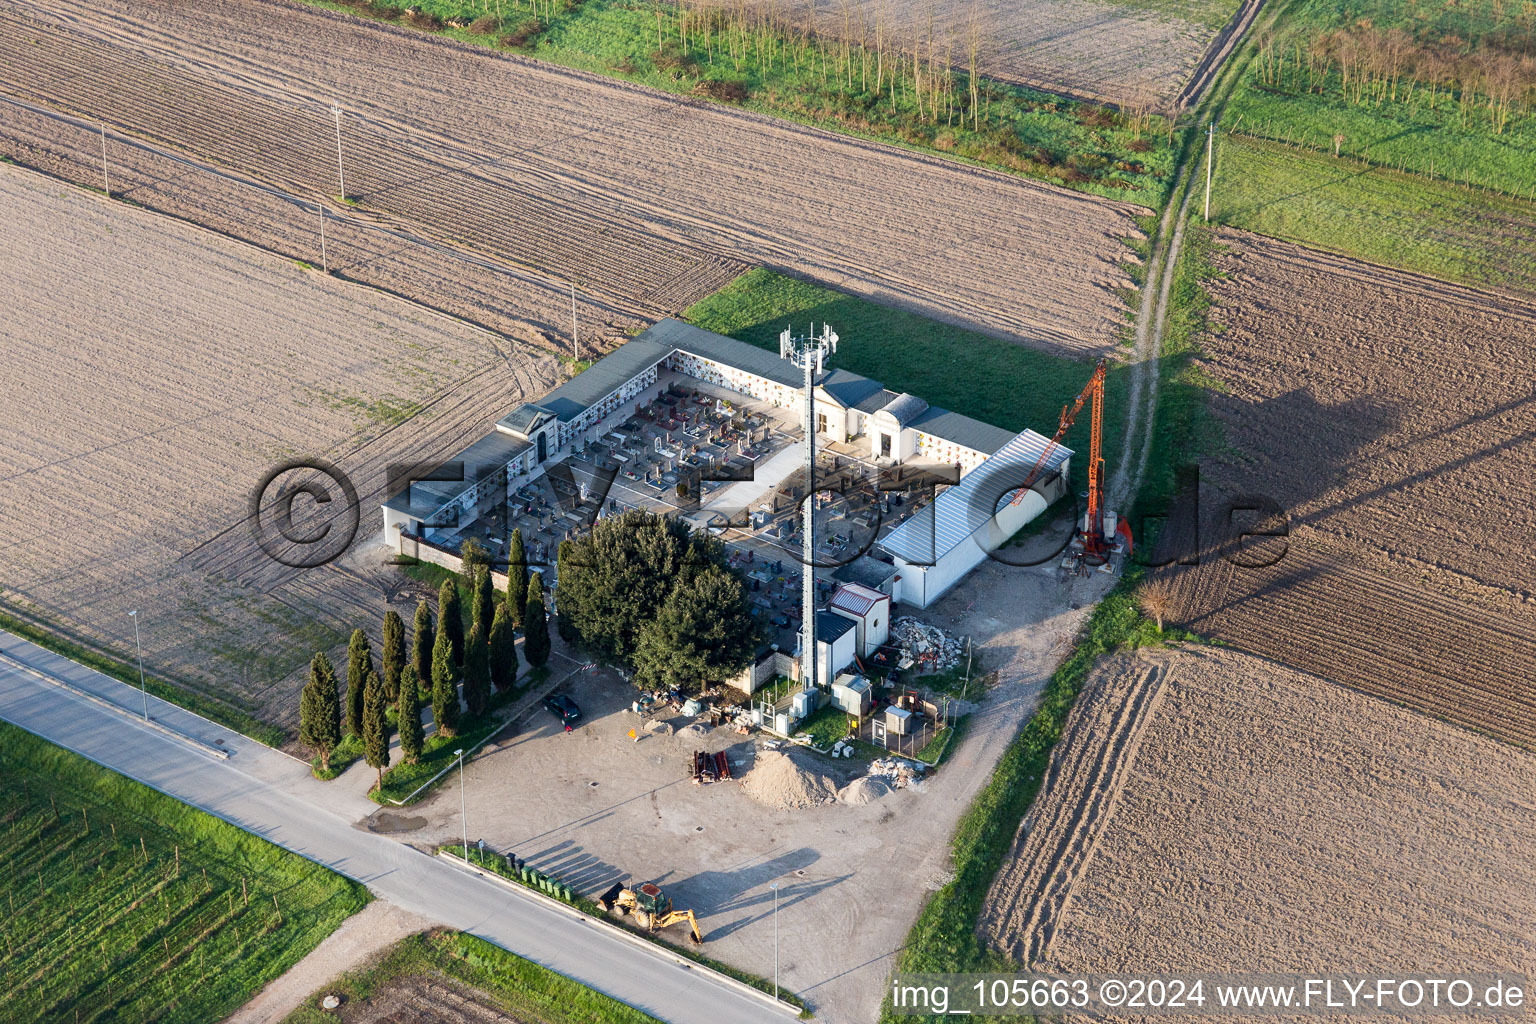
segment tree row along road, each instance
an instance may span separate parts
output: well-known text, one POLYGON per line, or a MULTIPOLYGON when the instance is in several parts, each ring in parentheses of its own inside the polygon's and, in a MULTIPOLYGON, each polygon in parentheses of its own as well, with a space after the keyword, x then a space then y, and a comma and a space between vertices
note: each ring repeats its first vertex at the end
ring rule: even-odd
POLYGON ((11 665, 0 662, 0 718, 357 880, 388 901, 431 920, 474 934, 666 1021, 687 1024, 778 1022, 790 1016, 708 975, 585 922, 560 909, 539 904, 393 840, 356 828, 333 808, 312 799, 313 783, 303 765, 282 754, 150 696, 150 717, 232 752, 227 761, 134 721, 127 709, 139 707, 140 695, 134 689, 0 631, 0 648, 10 657, 126 709, 115 712, 11 665))

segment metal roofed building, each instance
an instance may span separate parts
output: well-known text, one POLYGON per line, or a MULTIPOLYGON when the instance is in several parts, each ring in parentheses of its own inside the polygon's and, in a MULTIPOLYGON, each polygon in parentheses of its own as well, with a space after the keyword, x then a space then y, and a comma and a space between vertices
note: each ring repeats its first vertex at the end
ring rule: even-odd
POLYGON ((895 560, 894 599, 921 609, 933 603, 992 552, 1067 491, 1072 450, 1056 447, 1035 483, 1016 504, 1010 500, 1047 448, 1050 439, 1028 429, 1014 436, 985 461, 876 543, 895 560))
POLYGON ((463 471, 446 474, 452 479, 408 481, 404 489, 388 497, 383 506, 386 539, 396 546, 398 527, 405 526, 418 534, 423 526, 431 528, 452 528, 465 516, 471 516, 481 498, 511 481, 514 487, 527 477, 532 468, 532 447, 528 442, 494 430, 453 457, 435 466, 434 472, 450 468, 457 462, 463 471))
MULTIPOLYGON (((524 403, 496 421, 495 431, 454 457, 467 466, 466 480, 416 483, 384 502, 385 541, 397 547, 401 528, 420 536, 433 528, 452 529, 489 494, 487 479, 495 475, 511 490, 626 418, 659 387, 663 369, 704 381, 782 408, 797 408, 802 402, 803 372, 780 354, 667 317, 623 344, 541 398, 524 403)), ((873 460, 886 466, 914 459, 931 465, 955 467, 962 479, 1015 439, 1010 431, 934 406, 914 394, 889 392, 880 382, 845 369, 831 369, 816 379, 816 433, 845 444, 862 438, 873 460)))
POLYGON ((891 598, 879 590, 856 583, 845 583, 836 590, 828 604, 828 610, 849 619, 855 624, 856 650, 860 656, 868 656, 889 639, 891 598))

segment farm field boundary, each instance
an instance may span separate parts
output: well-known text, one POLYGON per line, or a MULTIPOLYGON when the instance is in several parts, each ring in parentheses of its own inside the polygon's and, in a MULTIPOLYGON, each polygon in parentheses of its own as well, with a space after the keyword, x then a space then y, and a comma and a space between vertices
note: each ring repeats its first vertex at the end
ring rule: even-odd
MULTIPOLYGON (((31 103, 0 95, 0 149, 9 163, 103 194, 102 145, 109 143, 108 177, 112 198, 201 227, 340 279, 362 285, 506 338, 568 354, 571 347, 569 290, 565 284, 364 217, 346 209, 338 210, 163 147, 31 103)), ((579 295, 580 318, 590 326, 589 346, 619 326, 640 322, 595 295, 579 295)))
MULTIPOLYGON (((643 320, 678 312, 752 264, 773 267, 941 320, 1047 349, 1093 352, 1112 346, 1123 323, 1117 291, 1135 284, 1119 258, 1139 208, 1018 177, 796 125, 778 119, 309 8, 254 0, 192 0, 140 17, 108 18, 81 0, 47 0, 22 14, 0 13, 11 28, 0 41, 0 90, 172 145, 312 201, 334 202, 339 191, 333 102, 341 111, 348 213, 409 220, 436 240, 536 268, 643 320), (114 91, 101 78, 117 71, 134 88, 114 91), (328 33, 329 46, 309 45, 313 33, 328 33)), ((603 337, 624 336, 631 324, 614 324, 603 337)))
MULTIPOLYGON (((1536 756, 1251 654, 1210 646, 1119 655, 1097 668, 1085 696, 1106 688, 1105 703, 1114 706, 1151 671, 1165 672, 1159 707, 1142 723, 1134 770, 1124 773, 1115 814, 1101 827, 1093 859, 1074 881, 1072 899, 1036 969, 1051 972, 1169 974, 1201 967, 1240 972, 1313 970, 1325 963, 1477 962, 1487 969, 1528 975, 1534 963, 1526 937, 1536 926, 1536 870, 1524 853, 1536 836, 1536 815, 1527 797, 1536 756)), ((1079 805, 1098 779, 1081 771, 1041 795, 1037 841, 1057 842, 1064 833, 1054 809, 1079 805)), ((1092 759, 1101 739, 1088 726, 1096 705, 1082 701, 1057 756, 1064 767, 1092 759)), ((988 919, 985 942, 1014 950, 1028 937, 1025 916, 1015 913, 988 919)), ((1025 864, 1017 861, 1002 873, 996 894, 1021 881, 1025 864)))
POLYGON ((1213 307, 1198 370, 1212 382, 1206 406, 1223 443, 1201 461, 1199 479, 1187 481, 1155 560, 1177 597, 1175 618, 1199 632, 1518 745, 1536 744, 1536 614, 1529 582, 1536 573, 1536 552, 1506 539, 1536 533, 1536 515, 1526 503, 1487 500, 1536 470, 1536 399, 1531 396, 1528 340, 1536 329, 1536 303, 1350 261, 1260 236, 1223 230, 1214 247, 1213 307), (1262 492, 1283 511, 1288 537, 1228 545, 1223 518, 1227 500, 1262 492))
POLYGON ((1103 829, 1113 815, 1128 773, 1133 771, 1144 730, 1156 712, 1165 686, 1166 666, 1156 664, 1129 669, 1130 681, 1094 679, 1077 699, 1042 785, 1043 797, 1023 822, 982 909, 981 928, 990 934, 1010 936, 1005 951, 1021 965, 1036 965, 1046 954, 1056 929, 1070 909, 1075 882, 1089 869, 1103 829))

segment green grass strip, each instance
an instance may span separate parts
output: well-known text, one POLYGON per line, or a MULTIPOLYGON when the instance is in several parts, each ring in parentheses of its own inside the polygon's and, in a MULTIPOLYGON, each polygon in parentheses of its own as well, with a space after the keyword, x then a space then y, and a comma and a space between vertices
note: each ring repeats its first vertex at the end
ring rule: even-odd
MULTIPOLYGON (((500 27, 472 33, 468 27, 488 14, 483 0, 424 0, 403 4, 305 0, 310 4, 446 35, 471 44, 533 56, 553 64, 640 83, 670 93, 728 102, 795 122, 1048 181, 1082 191, 1158 207, 1172 182, 1173 158, 1168 120, 1146 112, 1125 112, 979 76, 980 117, 964 115, 971 91, 964 71, 955 71, 954 104, 945 99, 938 115, 910 87, 912 60, 887 42, 878 89, 874 48, 862 63, 855 45, 851 64, 843 64, 843 48, 828 36, 824 52, 813 38, 782 25, 767 28, 757 17, 744 35, 735 32, 734 56, 717 27, 704 31, 701 11, 693 9, 685 45, 676 4, 646 0, 553 0, 533 10, 510 2, 503 7, 500 27)), ((963 41, 952 56, 955 64, 964 64, 963 41)), ((1210 6, 1213 0, 1183 0, 1190 6, 1210 6)), ((1138 0, 1162 5, 1169 0, 1138 0)))
POLYGON ((8 911, 0 920, 0 1021, 154 1021, 176 1024, 222 1020, 316 946, 369 898, 363 885, 6 723, 0 723, 0 863, 7 865, 0 902, 8 911))
POLYGON ((335 1024, 336 1015, 319 1007, 324 994, 337 993, 350 1005, 381 998, 395 982, 417 978, 448 978, 477 989, 478 996, 518 1020, 541 1024, 661 1024, 656 1018, 480 939, 458 932, 437 930, 404 938, 370 966, 344 974, 288 1016, 283 1024, 335 1024))

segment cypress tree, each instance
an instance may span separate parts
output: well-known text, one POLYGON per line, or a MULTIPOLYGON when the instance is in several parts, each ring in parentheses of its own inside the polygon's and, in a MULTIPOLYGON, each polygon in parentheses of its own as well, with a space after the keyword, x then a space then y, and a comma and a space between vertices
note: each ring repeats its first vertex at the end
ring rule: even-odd
POLYGON ((529 574, 527 594, 527 601, 539 600, 543 602, 545 598, 543 572, 534 572, 529 574))
POLYGON ((386 700, 392 703, 397 699, 400 678, 406 659, 405 631, 403 622, 397 612, 392 609, 386 612, 383 622, 383 638, 381 658, 381 676, 386 700))
POLYGON ((505 602, 511 616, 511 622, 514 627, 521 627, 526 605, 529 570, 527 565, 523 540, 520 528, 514 528, 511 533, 508 552, 508 581, 505 602))
POLYGON ((443 581, 440 590, 438 620, 439 634, 448 637, 453 663, 456 668, 463 666, 464 631, 460 596, 456 581, 452 576, 443 581))
POLYGON ((494 594, 489 567, 482 567, 478 572, 472 592, 473 597, 472 612, 472 626, 480 629, 482 637, 488 636, 491 627, 494 607, 494 594))
POLYGON ((433 653, 432 670, 432 708, 438 734, 449 738, 456 734, 459 715, 459 702, 457 688, 457 669, 453 663, 452 646, 446 628, 438 631, 433 653))
POLYGON ((353 632, 349 645, 346 713, 347 733, 361 738, 364 697, 364 690, 368 674, 374 671, 371 649, 364 631, 359 628, 353 632))
POLYGON ((318 653, 312 658, 310 680, 301 693, 300 722, 300 740, 315 749, 320 759, 322 770, 328 770, 330 753, 341 740, 341 719, 336 675, 324 653, 318 653))
POLYGON ((488 705, 491 683, 488 660, 487 645, 481 626, 477 623, 472 628, 466 642, 463 691, 468 713, 474 717, 484 714, 488 705))
POLYGON ((539 668, 546 664, 550 655, 551 645, 542 597, 532 595, 530 586, 530 596, 525 615, 524 638, 524 656, 531 668, 539 668))
POLYGON ((415 613, 411 657, 411 662, 418 685, 430 689, 432 677, 432 655, 435 638, 435 633, 431 612, 426 600, 422 598, 415 613))
POLYGON ((424 735, 421 721, 419 684, 413 665, 407 664, 401 675, 397 712, 402 758, 405 763, 413 764, 418 761, 424 747, 424 735))
POLYGON ((515 644, 515 636, 507 606, 503 603, 498 606, 494 615, 487 646, 489 666, 492 683, 498 692, 509 691, 514 684, 517 674, 517 658, 515 644))
POLYGON ((382 771, 390 764, 390 730, 386 714, 387 706, 382 682, 376 672, 370 671, 364 689, 363 736, 365 761, 368 765, 376 768, 378 775, 377 786, 382 789, 382 771))
POLYGON ((556 623, 559 634, 567 643, 577 643, 580 638, 566 609, 578 604, 570 596, 571 589, 566 582, 573 576, 568 570, 575 548, 575 542, 568 540, 562 540, 557 548, 557 580, 555 590, 557 608, 556 623))

